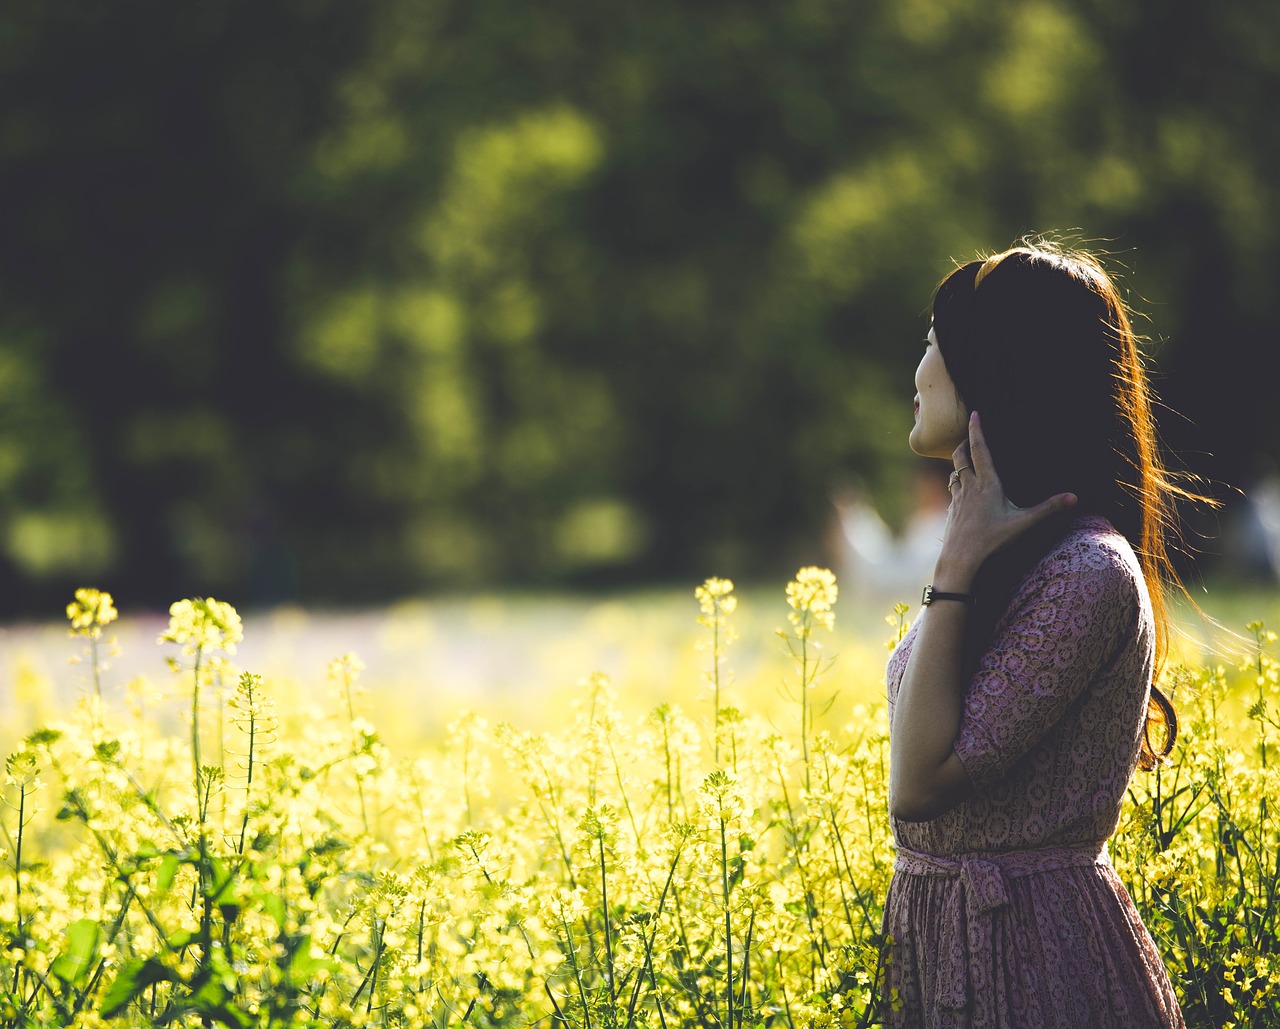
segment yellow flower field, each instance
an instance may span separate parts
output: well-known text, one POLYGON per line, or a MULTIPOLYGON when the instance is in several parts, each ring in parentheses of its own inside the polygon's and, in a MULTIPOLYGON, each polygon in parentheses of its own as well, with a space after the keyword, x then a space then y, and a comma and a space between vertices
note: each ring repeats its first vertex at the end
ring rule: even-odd
MULTIPOLYGON (((863 1026, 876 1025, 881 964, 880 907, 894 861, 886 811, 887 728, 879 686, 884 647, 832 648, 837 584, 824 569, 802 569, 778 603, 777 660, 754 660, 741 682, 733 674, 743 616, 732 582, 711 578, 690 599, 690 634, 702 637, 694 668, 675 658, 675 681, 649 684, 640 707, 600 673, 588 674, 572 695, 543 698, 543 718, 502 721, 493 709, 460 714, 438 738, 410 741, 391 701, 374 710, 354 654, 330 663, 327 690, 277 683, 231 664, 244 630, 235 609, 211 598, 175 603, 156 655, 171 666, 170 706, 185 713, 185 726, 102 674, 117 610, 108 594, 81 589, 66 612, 91 685, 79 704, 28 733, 7 757, 0 894, 0 1026, 193 1026, 863 1026)), ((1228 667, 1170 666, 1165 677, 1186 726, 1171 760, 1137 779, 1111 854, 1161 948, 1193 1027, 1280 1025, 1280 862, 1275 807, 1280 801, 1280 668, 1272 654, 1275 635, 1253 622, 1241 661, 1228 667)), ((906 607, 890 618, 892 638, 905 630, 906 607)))

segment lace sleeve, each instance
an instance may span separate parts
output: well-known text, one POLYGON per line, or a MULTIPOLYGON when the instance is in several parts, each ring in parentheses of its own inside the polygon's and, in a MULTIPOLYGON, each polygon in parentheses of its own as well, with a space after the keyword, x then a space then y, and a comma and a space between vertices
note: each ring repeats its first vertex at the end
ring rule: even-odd
POLYGON ((1136 644, 1133 631, 1139 608, 1138 570, 1114 549, 1089 539, 1073 542, 1047 556, 1025 579, 996 628, 992 646, 984 654, 967 691, 963 716, 954 749, 975 787, 981 788, 997 780, 1048 733, 1070 707, 1115 659, 1121 646, 1136 644))

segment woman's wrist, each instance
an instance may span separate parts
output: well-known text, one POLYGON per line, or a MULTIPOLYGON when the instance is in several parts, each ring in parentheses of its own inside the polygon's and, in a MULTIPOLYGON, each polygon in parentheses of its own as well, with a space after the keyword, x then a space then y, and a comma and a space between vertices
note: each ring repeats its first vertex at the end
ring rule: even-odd
POLYGON ((977 569, 968 567, 966 563, 946 561, 940 558, 935 567, 935 571, 931 582, 935 591, 962 594, 970 594, 977 569))

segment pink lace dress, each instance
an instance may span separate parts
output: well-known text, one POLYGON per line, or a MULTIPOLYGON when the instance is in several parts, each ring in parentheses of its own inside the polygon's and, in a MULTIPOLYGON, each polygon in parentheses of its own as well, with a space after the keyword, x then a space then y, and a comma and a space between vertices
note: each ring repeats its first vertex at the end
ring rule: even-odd
MULTIPOLYGON (((1103 518, 1084 515, 1019 585, 967 690, 963 720, 954 747, 976 789, 968 800, 934 820, 920 823, 892 821, 898 856, 886 904, 884 928, 891 938, 885 981, 898 1003, 884 1005, 885 1026, 933 1029, 1077 1029, 1181 1027, 1184 1022, 1159 953, 1105 853, 1139 752, 1153 663, 1153 617, 1140 567, 1127 541, 1103 518)), ((888 660, 887 685, 891 712, 914 641, 913 629, 888 660)))

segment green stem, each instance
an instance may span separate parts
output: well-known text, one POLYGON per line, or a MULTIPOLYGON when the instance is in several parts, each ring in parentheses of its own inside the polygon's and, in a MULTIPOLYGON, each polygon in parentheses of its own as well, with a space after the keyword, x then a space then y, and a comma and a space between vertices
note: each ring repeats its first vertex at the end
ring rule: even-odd
POLYGON ((535 785, 534 794, 543 817, 556 839, 571 887, 576 889, 577 885, 572 862, 565 843, 556 807, 559 797, 559 793, 550 774, 540 759, 535 764, 537 771, 541 773, 545 787, 545 791, 535 785), (551 804, 550 808, 543 799, 544 791, 551 804))
POLYGON ((375 918, 373 928, 375 951, 374 959, 349 1002, 349 1006, 354 1006, 367 985, 371 988, 366 1012, 371 1009, 375 985, 375 979, 383 949, 383 942, 382 931, 386 924, 383 920, 375 918))
POLYGON ((635 816, 626 791, 620 765, 616 755, 616 750, 611 736, 607 736, 605 740, 608 744, 615 771, 615 778, 620 796, 632 827, 633 835, 637 845, 640 846, 641 834, 635 816))
POLYGON ((199 939, 200 949, 199 968, 204 968, 209 960, 213 946, 212 930, 213 920, 212 876, 206 824, 208 800, 208 793, 202 789, 202 776, 199 715, 200 683, 203 647, 197 647, 193 671, 192 734, 192 748, 194 772, 194 784, 197 806, 199 858, 198 879, 201 908, 199 939))
MULTIPOLYGON (((225 735, 225 707, 223 693, 224 684, 220 673, 215 669, 213 683, 217 717, 217 738, 218 748, 217 767, 225 770, 226 762, 225 735)), ((220 795, 220 827, 222 831, 226 832, 226 814, 227 794, 224 790, 220 795)))
POLYGON ((787 1025, 794 1029, 795 1023, 790 1000, 786 987, 786 979, 782 965, 782 957, 780 951, 776 958, 777 968, 777 981, 782 998, 787 1025))
POLYGON ((603 913, 607 971, 610 995, 611 1008, 616 1007, 617 1000, 615 971, 611 937, 611 922, 607 891, 607 883, 606 860, 604 842, 604 832, 597 835, 601 876, 602 912, 603 913))
POLYGON ((470 759, 471 741, 469 733, 465 733, 463 751, 463 785, 467 827, 470 828, 473 824, 473 817, 470 787, 470 759))
POLYGON ((636 980, 628 1007, 626 1024, 628 1028, 634 1025, 634 1013, 644 978, 644 971, 648 972, 651 984, 656 994, 657 982, 652 963, 652 952, 658 930, 659 923, 681 854, 683 848, 677 847, 662 890, 653 920, 653 927, 646 940, 644 960, 644 965, 636 980))
MULTIPOLYGON (((351 687, 351 676, 349 672, 344 672, 343 682, 348 714, 349 725, 351 729, 353 748, 353 756, 358 755, 360 748, 360 742, 355 727, 355 715, 351 687)), ((365 795, 363 788, 363 776, 358 770, 355 779, 365 834, 368 835, 369 829, 365 795)))
POLYGON ((721 703, 720 696, 720 645, 719 638, 720 604, 718 598, 713 605, 713 674, 714 696, 713 747, 715 764, 719 767, 719 724, 721 703))
POLYGON ((192 746, 194 777, 194 788, 197 801, 199 822, 202 834, 204 825, 204 813, 199 803, 201 791, 201 760, 199 714, 200 679, 202 656, 202 647, 198 647, 195 655, 192 709, 192 746))
POLYGON ((668 815, 668 822, 674 822, 674 808, 672 792, 671 752, 667 721, 664 715, 662 721, 663 743, 666 775, 665 780, 668 815))
POLYGON ((93 678, 96 698, 100 706, 102 700, 100 676, 100 665, 98 651, 98 641, 96 636, 90 635, 90 642, 91 658, 93 678))
MULTIPOLYGON (((23 921, 21 909, 22 897, 22 885, 21 874, 26 786, 24 782, 19 788, 18 822, 14 869, 15 877, 15 922, 19 939, 23 934, 23 921)), ((17 993, 20 972, 24 965, 20 962, 15 962, 12 992, 17 993)))
POLYGON ((243 855, 246 835, 250 816, 249 811, 253 778, 256 734, 256 721, 254 713, 254 698, 251 686, 247 693, 249 718, 248 729, 248 743, 245 811, 242 822, 237 852, 243 855))
POLYGON ((22 894, 22 882, 21 877, 25 816, 25 798, 28 786, 24 783, 20 786, 18 816, 18 829, 15 854, 15 909, 17 930, 22 931, 23 920, 21 912, 22 894))
POLYGON ((801 652, 801 678, 800 682, 801 702, 801 738, 806 792, 810 790, 810 781, 809 758, 807 746, 807 736, 809 725, 809 714, 807 702, 807 696, 809 685, 809 678, 807 648, 807 636, 809 629, 809 616, 806 612, 800 640, 801 652))
POLYGON ((583 1010, 585 1029, 592 1029, 590 1009, 582 979, 581 971, 573 944, 571 929, 566 919, 561 919, 565 935, 566 949, 574 976, 583 1010))
POLYGON ((737 1006, 738 1029, 741 1029, 742 1021, 746 1010, 748 985, 750 981, 749 968, 750 955, 756 912, 752 909, 744 942, 744 960, 742 969, 740 974, 741 988, 737 1006))
MULTIPOLYGON (((843 841, 837 809, 834 803, 829 800, 827 806, 834 839, 838 855, 836 866, 838 874, 837 879, 842 904, 850 930, 856 936, 856 931, 845 889, 845 880, 854 881, 853 873, 843 841), (845 868, 844 872, 840 872, 839 859, 843 859, 845 868)), ((829 761, 824 758, 827 796, 833 795, 829 761)))
POLYGON ((787 817, 782 826, 788 836, 801 886, 804 893, 806 918, 813 944, 821 966, 825 969, 828 944, 821 926, 815 922, 816 910, 813 891, 810 885, 808 873, 802 855, 807 848, 807 839, 802 839, 800 827, 797 821, 786 784, 785 774, 780 761, 777 761, 778 781, 783 794, 784 805, 787 817))
POLYGON ((724 922, 726 965, 726 990, 727 1020, 725 1024, 731 1029, 734 1023, 733 965, 731 925, 731 913, 729 901, 730 893, 727 858, 727 837, 726 822, 722 815, 719 820, 720 830, 722 882, 722 891, 724 907, 724 922))

